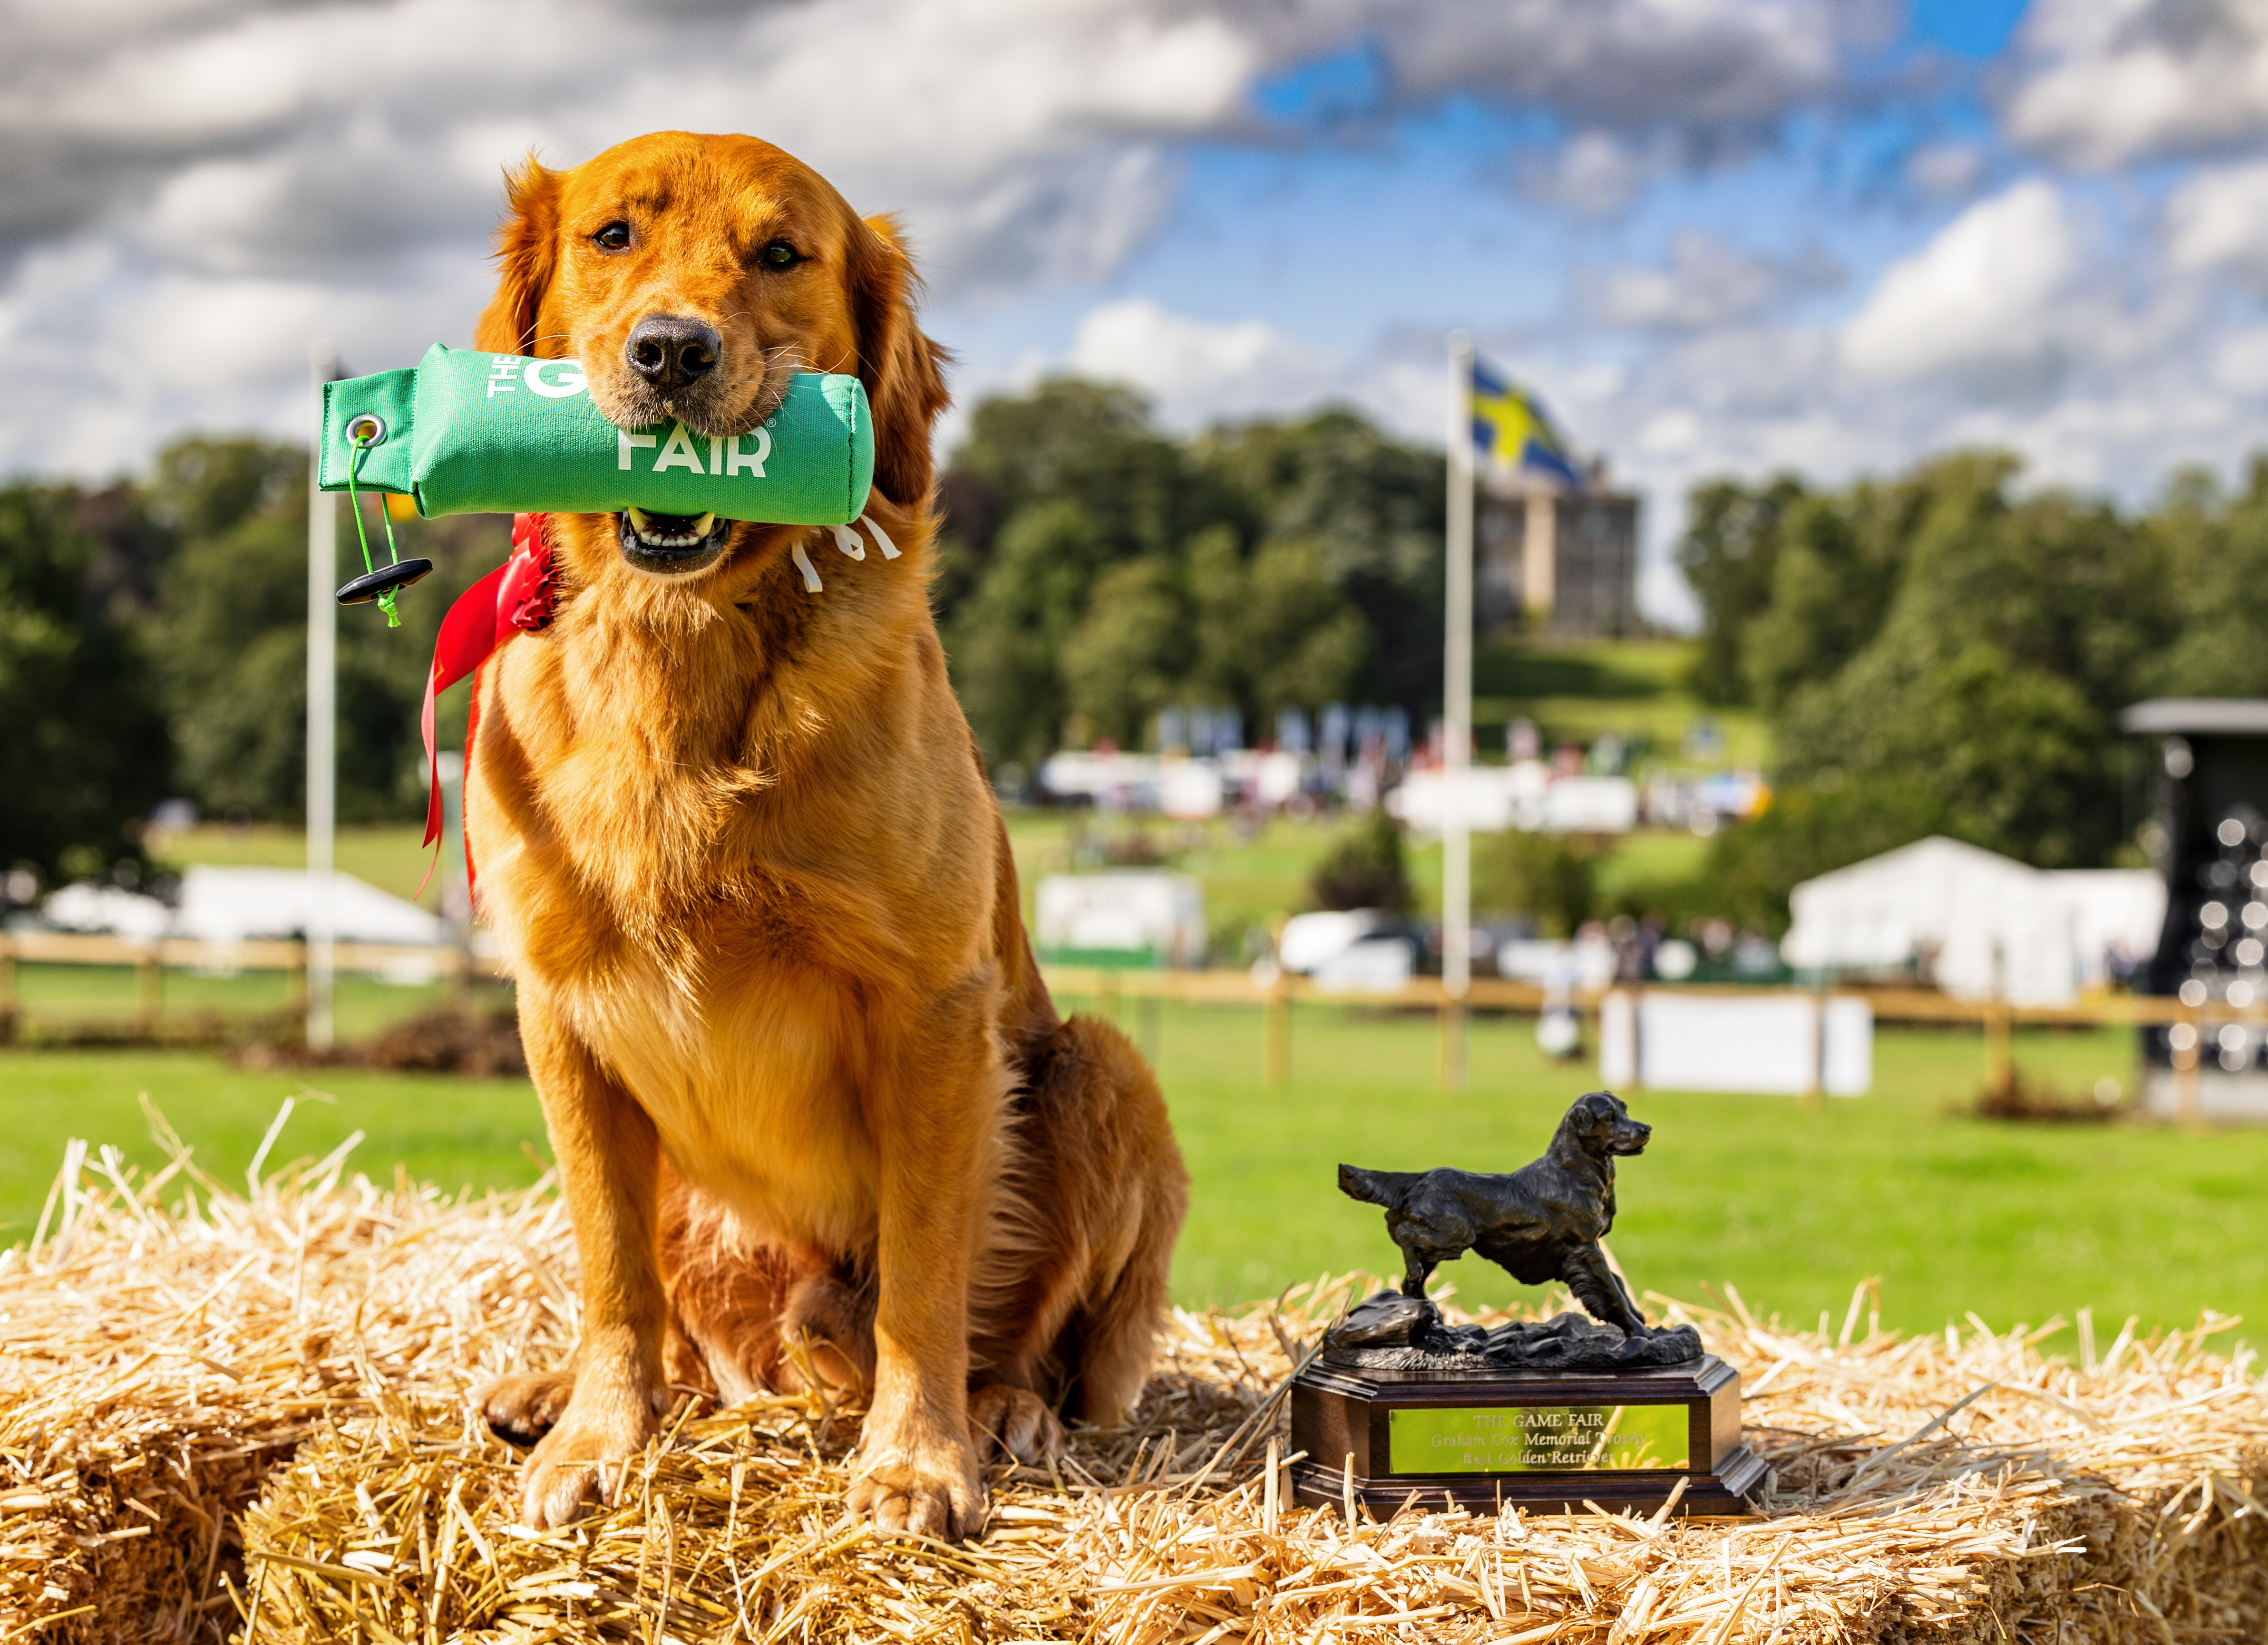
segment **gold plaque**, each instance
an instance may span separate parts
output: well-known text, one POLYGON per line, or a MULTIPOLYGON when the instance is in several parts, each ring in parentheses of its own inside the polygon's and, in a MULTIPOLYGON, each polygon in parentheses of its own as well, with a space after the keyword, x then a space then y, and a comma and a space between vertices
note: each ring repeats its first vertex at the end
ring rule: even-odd
POLYGON ((1557 1472, 1616 1472, 1688 1468, 1690 1465, 1689 1407, 1682 1403, 1650 1405, 1470 1407, 1403 1407, 1388 1410, 1388 1471, 1395 1475, 1557 1472))

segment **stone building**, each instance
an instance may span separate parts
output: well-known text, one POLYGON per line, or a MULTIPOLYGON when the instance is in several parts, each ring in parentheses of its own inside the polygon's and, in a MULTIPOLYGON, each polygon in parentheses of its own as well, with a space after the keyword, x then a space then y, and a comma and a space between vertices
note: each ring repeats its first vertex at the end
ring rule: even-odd
POLYGON ((1475 523, 1476 619, 1482 635, 1498 636, 1521 632, 1582 636, 1611 636, 1635 633, 1640 626, 1636 598, 1638 498, 1608 487, 1602 471, 1594 468, 1587 487, 1577 491, 1534 471, 1483 471, 1479 477, 1475 523))

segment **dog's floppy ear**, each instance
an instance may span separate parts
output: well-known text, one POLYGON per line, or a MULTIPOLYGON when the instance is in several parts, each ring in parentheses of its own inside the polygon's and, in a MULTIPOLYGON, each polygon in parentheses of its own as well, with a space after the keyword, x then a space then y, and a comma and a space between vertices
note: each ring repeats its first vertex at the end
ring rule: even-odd
POLYGON ((858 373, 866 391, 874 421, 876 451, 874 484, 886 497, 902 505, 918 506, 929 496, 932 483, 932 428, 950 399, 941 372, 951 356, 921 333, 915 321, 913 302, 920 280, 899 240, 895 220, 884 214, 865 219, 863 233, 854 235, 850 275, 858 350, 858 373))
POLYGON ((1595 1132, 1610 1127, 1617 1117, 1616 1110, 1622 1106, 1613 1094, 1604 1091, 1591 1091, 1579 1098, 1570 1117, 1580 1113, 1582 1129, 1587 1132, 1595 1132))
POLYGON ((507 216, 497 231, 498 288, 474 329, 474 347, 495 353, 532 355, 536 352, 537 315, 556 265, 561 173, 542 166, 531 153, 518 172, 507 177, 507 216))

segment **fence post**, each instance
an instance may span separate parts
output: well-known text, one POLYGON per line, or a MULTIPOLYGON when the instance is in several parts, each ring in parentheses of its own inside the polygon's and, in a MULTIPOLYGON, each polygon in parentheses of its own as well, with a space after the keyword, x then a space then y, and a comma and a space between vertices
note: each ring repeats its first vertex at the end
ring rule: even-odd
POLYGON ((1800 1105, 1806 1111, 1817 1111, 1822 1106, 1823 1089, 1823 1063, 1826 1054, 1825 1012, 1826 997, 1823 985, 1809 992, 1814 1039, 1813 1054, 1808 1061, 1809 1082, 1799 1098, 1800 1105))
POLYGON ((2179 1020, 2191 1028, 2191 1044, 2186 1050, 2175 1050, 2169 1054, 2175 1075, 2175 1117, 2177 1124, 2185 1128, 2196 1128, 2201 1121, 2201 1092, 2200 1074, 2205 1047, 2199 1010, 2182 1003, 2179 1020))
POLYGON ((1988 1096, 2014 1096, 2014 1076, 2013 1064, 2011 1017, 2007 1002, 1997 997, 1988 1004, 1984 1013, 1986 1071, 1985 1089, 1988 1096))
POLYGON ((1264 1008, 1264 1083, 1270 1089, 1281 1090, 1289 1087, 1291 1077, 1290 973, 1280 971, 1269 988, 1264 1008))
POLYGON ((1454 1093, 1465 1091, 1470 1084, 1467 1054, 1469 1030, 1465 1001, 1445 987, 1438 1008, 1439 1059, 1439 1081, 1443 1091, 1454 1093))
POLYGON ((154 1038, 162 1008, 162 969, 155 942, 141 946, 136 955, 137 1013, 141 1034, 154 1038))

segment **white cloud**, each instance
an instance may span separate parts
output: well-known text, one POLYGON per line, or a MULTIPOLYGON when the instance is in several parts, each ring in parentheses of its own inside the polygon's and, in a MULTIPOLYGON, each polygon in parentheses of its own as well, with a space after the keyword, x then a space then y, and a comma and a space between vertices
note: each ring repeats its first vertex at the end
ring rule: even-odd
POLYGON ((1984 178, 1991 158, 1985 145, 1972 142, 1948 141, 1926 143, 1914 150, 1904 165, 1907 177, 1926 194, 1950 199, 1964 197, 1973 193, 1984 178))
POLYGON ((2210 350, 2211 377, 2216 385, 2232 394, 2247 398, 2268 394, 2268 327, 2256 326, 2214 340, 2210 350))
POLYGON ((1854 41, 1878 41, 1894 17, 1892 7, 1871 0, 1432 0, 1422 7, 1351 6, 1381 33, 1388 58, 1409 89, 1427 93, 1484 86, 1561 110, 1580 124, 1599 129, 1646 129, 1670 123, 1727 129, 1760 123, 1836 85, 1842 50, 1854 41))
POLYGON ((2017 141, 2081 165, 2110 166, 2148 156, 2206 150, 2258 136, 2268 129, 2268 0, 2036 0, 2019 35, 2022 65, 2004 106, 2007 127, 2017 141))
POLYGON ((1514 173, 1519 187, 1528 196, 1589 217, 1606 217, 1628 207, 1655 178, 1669 171, 1677 161, 1671 143, 1660 135, 1628 136, 1607 131, 1582 130, 1545 150, 1527 151, 1519 158, 1514 173))
POLYGON ((2032 380, 2051 360, 2059 335, 2059 301, 2070 287, 2080 260, 2079 239, 2061 198, 2051 185, 2033 178, 1966 209, 1920 251, 1891 265, 1842 334, 1843 359, 1860 377, 1889 382, 1956 375, 1981 384, 2032 380))
POLYGON ((1214 324, 1173 313, 1148 298, 1136 297, 1107 304, 1086 313, 1078 327, 1067 364, 1074 373, 1096 379, 1129 384, 1149 395, 1168 423, 1188 427, 1225 416, 1301 408, 1345 385, 1346 371, 1335 356, 1257 319, 1214 324))
POLYGON ((1665 165, 1764 129, 1794 108, 1839 96, 1838 62, 1886 0, 1292 0, 1228 8, 1172 0, 809 0, 766 4, 563 0, 0 0, 0 371, 36 388, 0 410, 0 471, 74 465, 136 429, 144 452, 177 429, 240 415, 283 430, 298 420, 254 409, 297 405, 298 371, 249 339, 231 359, 195 341, 240 332, 247 315, 266 314, 269 330, 320 328, 366 364, 414 356, 429 340, 461 340, 476 309, 501 171, 533 144, 553 164, 572 164, 644 129, 754 130, 819 166, 860 209, 901 211, 941 301, 974 307, 1094 282, 1125 265, 1173 206, 1191 143, 1285 140, 1255 106, 1266 77, 1348 49, 1374 53, 1388 113, 1470 95, 1558 119, 1592 135, 1569 150, 1561 195, 1590 208, 1613 204, 1665 165), (165 357, 123 371, 96 364, 127 334, 165 357), (48 284, 69 269, 100 269, 98 283, 66 294, 48 284), (66 359, 48 346, 56 326, 81 341, 66 359), (170 386, 204 375, 202 393, 170 386))
POLYGON ((2165 217, 2166 256, 2175 268, 2191 271, 2234 270, 2259 278, 2268 278, 2268 160, 2201 172, 2181 186, 2168 201, 2165 217))
POLYGON ((1589 301, 1595 317, 1611 326, 1691 330, 1713 328, 1750 318, 1769 305, 1835 283, 1840 271, 1815 250, 1784 261, 1752 254, 1704 233, 1690 231, 1675 236, 1667 268, 1628 267, 1607 270, 1589 301))

